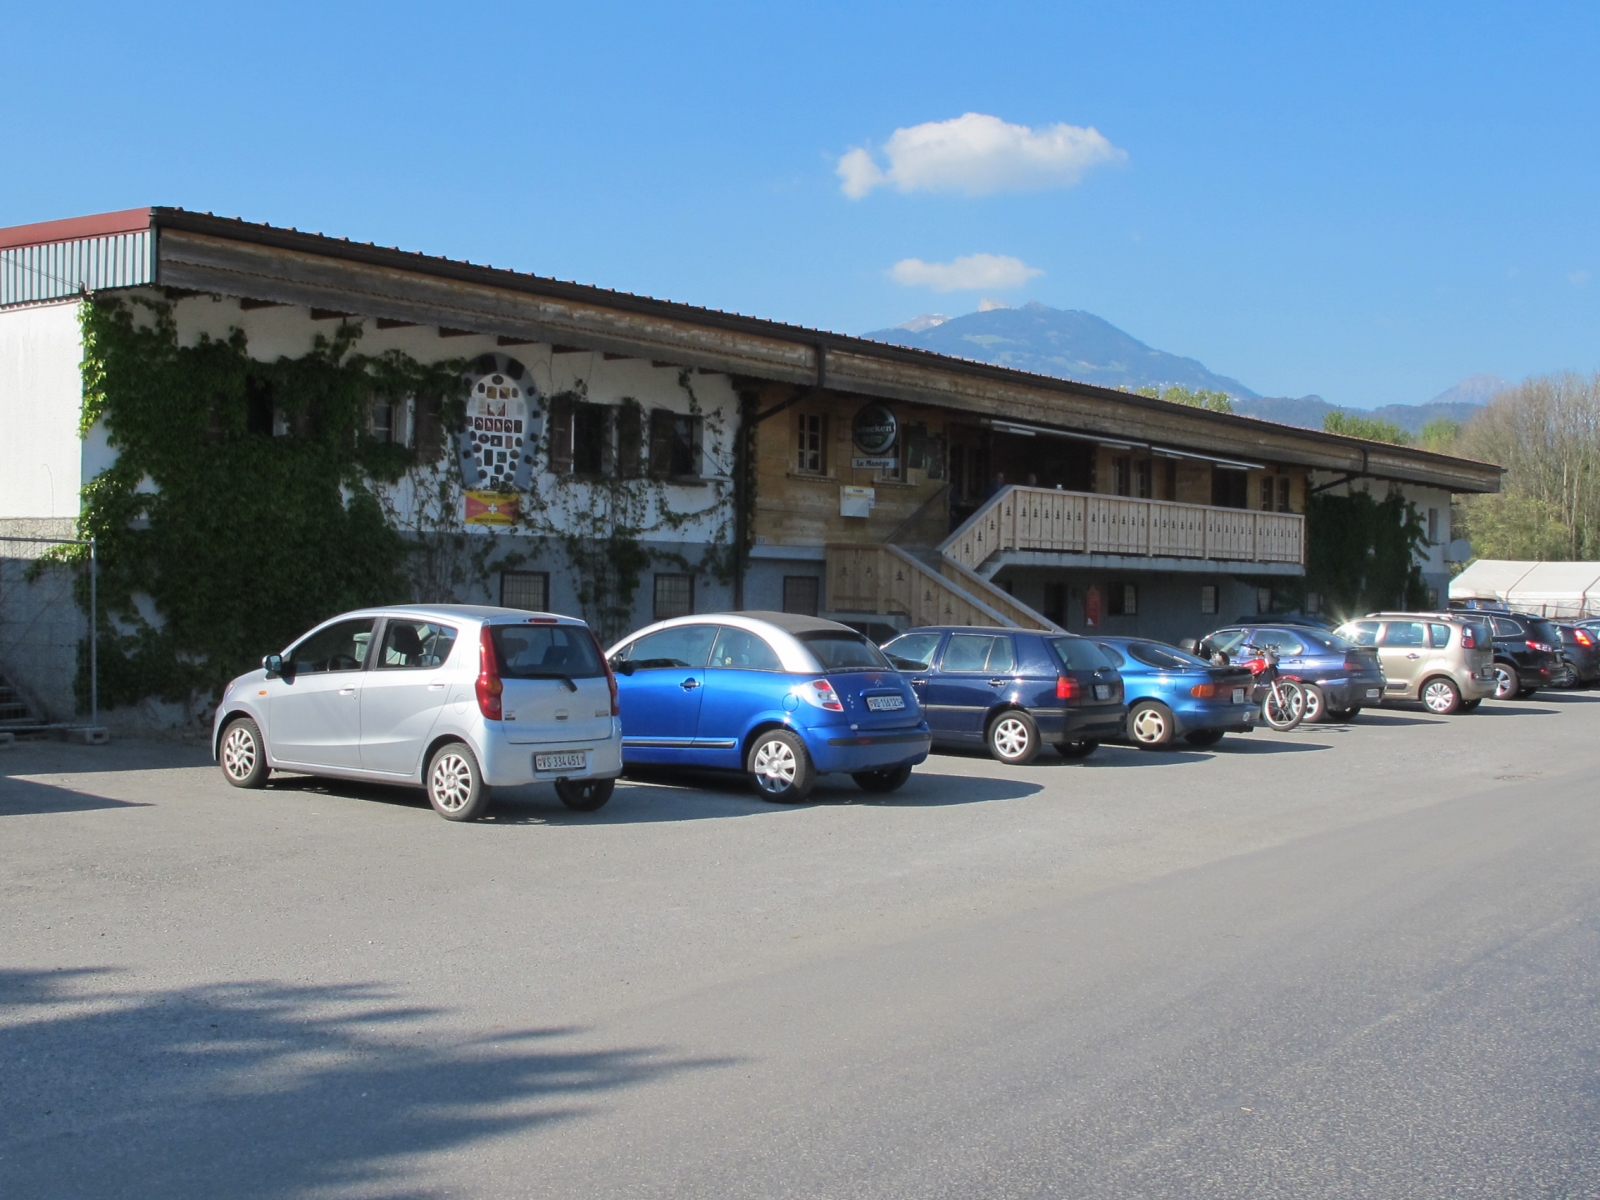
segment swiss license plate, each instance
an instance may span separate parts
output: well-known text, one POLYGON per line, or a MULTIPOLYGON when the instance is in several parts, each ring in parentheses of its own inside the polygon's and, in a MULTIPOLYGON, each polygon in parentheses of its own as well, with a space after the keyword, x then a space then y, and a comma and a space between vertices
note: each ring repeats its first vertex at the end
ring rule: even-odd
POLYGON ((902 711, 905 707, 905 702, 903 697, 899 695, 886 695, 865 697, 868 709, 875 712, 902 711))
POLYGON ((1245 702, 1245 692, 1243 688, 1234 688, 1232 692, 1232 702, 1235 704, 1241 704, 1245 702))
POLYGON ((1365 699, 1374 700, 1380 698, 1381 692, 1379 688, 1368 688, 1365 692, 1365 699))
POLYGON ((1094 698, 1097 700, 1109 700, 1111 697, 1111 685, 1107 684, 1094 684, 1094 698))
POLYGON ((535 771, 546 772, 568 770, 582 770, 586 768, 587 758, 584 752, 565 752, 535 754, 535 771))

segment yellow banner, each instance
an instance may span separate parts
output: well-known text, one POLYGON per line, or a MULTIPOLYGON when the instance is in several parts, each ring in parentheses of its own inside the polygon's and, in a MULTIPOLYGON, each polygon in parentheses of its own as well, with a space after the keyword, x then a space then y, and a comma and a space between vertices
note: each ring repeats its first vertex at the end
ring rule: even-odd
POLYGON ((518 516, 520 498, 517 494, 488 491, 466 491, 464 521, 468 524, 499 526, 509 526, 515 524, 518 516))

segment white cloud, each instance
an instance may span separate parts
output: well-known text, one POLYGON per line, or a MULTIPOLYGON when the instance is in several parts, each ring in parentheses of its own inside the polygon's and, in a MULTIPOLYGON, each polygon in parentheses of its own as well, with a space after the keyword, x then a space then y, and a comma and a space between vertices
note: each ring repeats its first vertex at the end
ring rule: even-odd
POLYGON ((1575 287, 1582 287, 1589 283, 1592 277, 1589 271, 1580 269, 1569 273, 1568 278, 1570 284, 1575 287))
POLYGON ((865 148, 853 148, 839 159, 836 169, 845 196, 860 199, 877 187, 892 183, 901 192, 920 190, 984 195, 1005 191, 1025 191, 1074 186, 1088 169, 1103 163, 1124 161, 1128 156, 1095 129, 1060 123, 1035 129, 1008 123, 992 115, 969 113, 957 118, 897 129, 883 146, 888 168, 884 169, 865 148))
POLYGON ((897 282, 907 286, 925 286, 940 292, 967 290, 1002 290, 1018 287, 1044 272, 1008 255, 975 254, 958 257, 948 263, 931 263, 915 258, 909 258, 896 263, 890 270, 891 277, 897 282))
POLYGON ((1009 309, 1011 306, 1003 301, 997 299, 985 297, 979 300, 978 311, 983 312, 991 311, 1001 309, 1009 309))

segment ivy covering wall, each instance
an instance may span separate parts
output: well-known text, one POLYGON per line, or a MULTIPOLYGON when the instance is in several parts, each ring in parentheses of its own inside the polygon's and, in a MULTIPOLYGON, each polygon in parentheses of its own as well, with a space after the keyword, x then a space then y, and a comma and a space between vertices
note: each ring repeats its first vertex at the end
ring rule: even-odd
POLYGON ((1347 496, 1311 495, 1306 508, 1307 568, 1303 589, 1323 596, 1323 610, 1347 618, 1386 608, 1420 607, 1427 603, 1427 591, 1416 556, 1425 545, 1425 529, 1417 509, 1396 490, 1380 501, 1365 491, 1356 491, 1347 496))
POLYGON ((369 357, 355 352, 360 328, 346 325, 331 337, 318 335, 310 354, 270 363, 250 359, 242 331, 180 347, 171 301, 91 299, 80 307, 84 349, 82 431, 102 420, 117 460, 83 491, 81 531, 99 540, 100 694, 107 707, 155 696, 176 703, 209 692, 258 662, 264 647, 279 648, 310 626, 343 609, 408 599, 403 569, 409 547, 378 503, 373 484, 397 480, 417 462, 415 450, 368 437, 365 424, 374 395, 428 397, 436 413, 460 402, 460 363, 421 364, 396 351, 369 357))
MULTIPOLYGON (((222 685, 318 622, 351 608, 409 601, 458 601, 482 593, 497 570, 519 567, 528 558, 497 535, 537 539, 562 555, 583 616, 606 638, 630 629, 640 581, 652 565, 728 580, 732 569, 733 481, 698 482, 692 512, 675 509, 667 480, 649 473, 558 474, 524 496, 517 525, 490 533, 461 523, 461 479, 445 443, 462 429, 465 393, 475 366, 464 359, 424 363, 398 351, 360 354, 361 326, 351 322, 315 339, 310 353, 269 363, 252 358, 242 330, 180 346, 172 297, 90 298, 79 310, 84 342, 82 434, 102 421, 116 462, 83 490, 81 534, 98 542, 100 695, 104 707, 122 706, 153 696, 176 703, 219 694, 222 685), (374 402, 414 400, 417 432, 410 446, 370 437, 367 425, 374 402), (679 539, 693 522, 699 528, 693 550, 679 539)), ((687 370, 676 377, 691 416, 703 427, 708 462, 726 459, 731 440, 721 412, 704 412, 687 370)), ((588 403, 581 379, 567 391, 541 399, 547 409, 588 403)), ((620 401, 637 425, 646 415, 636 399, 620 401)), ((86 650, 80 654, 79 698, 88 690, 86 650)), ((548 433, 533 451, 549 462, 548 433)))

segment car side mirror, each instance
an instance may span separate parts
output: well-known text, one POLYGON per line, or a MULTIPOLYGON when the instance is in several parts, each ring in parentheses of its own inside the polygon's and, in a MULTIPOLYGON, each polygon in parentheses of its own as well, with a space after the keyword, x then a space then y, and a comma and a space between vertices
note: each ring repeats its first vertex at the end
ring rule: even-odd
POLYGON ((1184 638, 1179 643, 1179 648, 1187 653, 1194 654, 1198 651, 1199 645, 1198 640, 1194 638, 1184 638))
POLYGON ((262 666, 268 679, 279 678, 284 672, 284 664, 281 654, 269 654, 262 659, 262 666))
POLYGON ((631 660, 623 660, 621 661, 612 663, 612 668, 614 673, 626 676, 630 676, 635 673, 635 666, 631 660))

